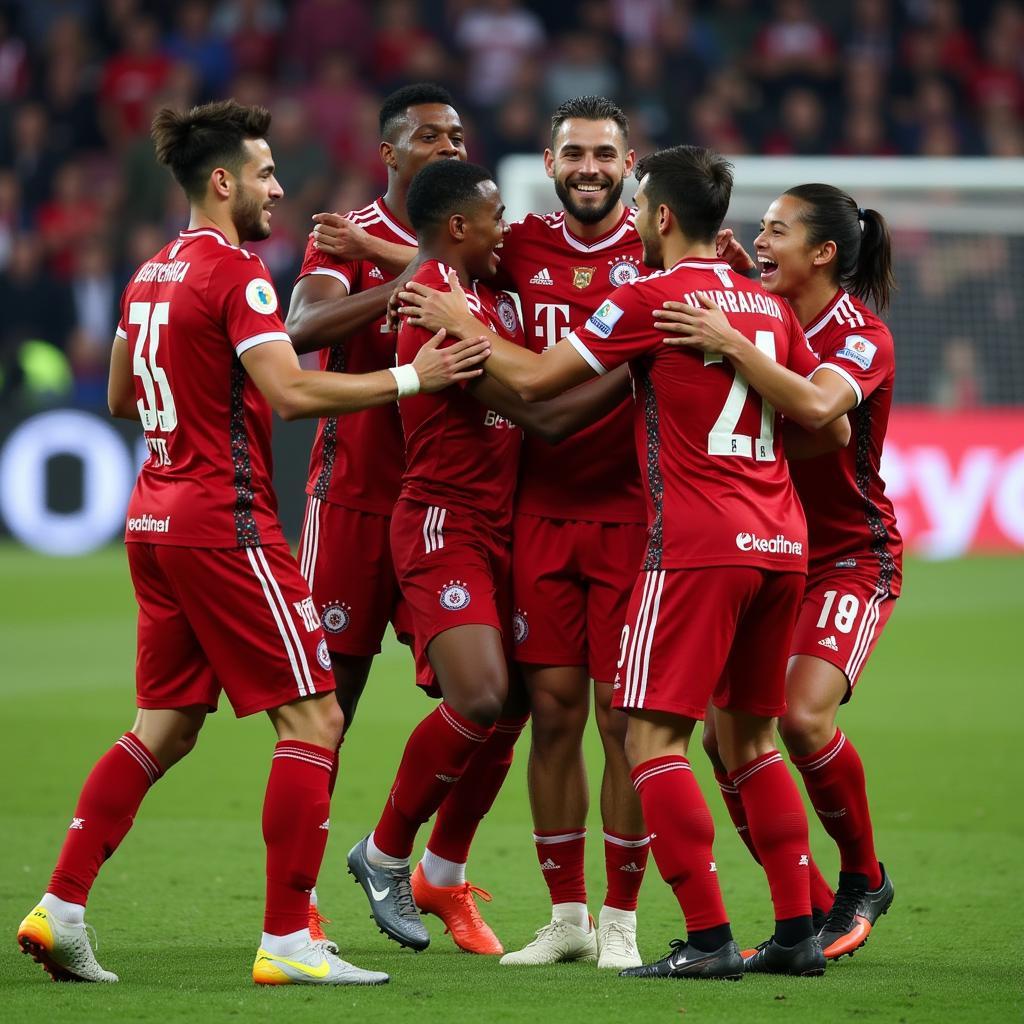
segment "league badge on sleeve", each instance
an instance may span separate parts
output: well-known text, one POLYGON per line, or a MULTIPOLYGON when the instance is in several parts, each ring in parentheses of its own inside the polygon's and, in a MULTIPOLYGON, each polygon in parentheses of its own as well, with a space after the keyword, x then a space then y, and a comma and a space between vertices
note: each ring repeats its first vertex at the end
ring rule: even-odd
POLYGON ((254 278, 247 284, 245 293, 247 302, 254 311, 267 315, 274 313, 278 307, 278 301, 275 290, 270 282, 261 278, 254 278))
POLYGON ((586 322, 586 326, 596 334, 606 338, 611 335, 615 325, 625 312, 610 300, 606 300, 586 322))
POLYGON ((641 276, 639 261, 636 257, 621 255, 612 260, 608 261, 610 267, 609 276, 610 283, 617 287, 631 283, 641 276))
POLYGON ((853 335, 846 338, 843 346, 836 354, 836 358, 843 358, 854 363, 864 370, 868 369, 871 365, 875 354, 877 350, 877 346, 862 336, 853 335))

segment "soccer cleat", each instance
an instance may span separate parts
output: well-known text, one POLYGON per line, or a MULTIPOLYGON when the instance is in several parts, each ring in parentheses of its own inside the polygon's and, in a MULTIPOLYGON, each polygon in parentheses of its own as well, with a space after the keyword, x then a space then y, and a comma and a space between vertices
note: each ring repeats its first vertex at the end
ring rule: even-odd
POLYGON ((481 917, 475 898, 476 894, 489 903, 492 898, 488 892, 467 882, 451 887, 434 886, 428 881, 420 863, 415 870, 411 879, 412 893, 416 904, 421 912, 436 915, 444 922, 446 933, 450 933, 456 945, 464 951, 484 955, 501 955, 504 951, 502 945, 492 930, 481 917))
POLYGON ((597 968, 622 970, 642 966, 642 960, 637 946, 636 929, 619 922, 605 922, 598 928, 597 941, 599 954, 597 968))
POLYGON ((791 947, 782 946, 772 938, 760 944, 749 956, 743 953, 743 968, 746 973, 761 973, 810 977, 822 976, 825 972, 826 962, 818 938, 812 935, 791 947))
POLYGON ((524 966, 549 965, 562 962, 591 962, 597 960, 597 939, 593 918, 589 918, 589 932, 567 921, 554 920, 536 932, 536 937, 522 949, 505 954, 498 963, 503 965, 524 966))
POLYGON ((366 858, 368 836, 349 851, 347 858, 349 872, 363 888, 368 898, 372 917, 382 933, 404 946, 420 951, 429 945, 430 937, 418 914, 412 892, 408 867, 389 867, 372 865, 366 858))
POLYGON ((833 906, 818 936, 826 958, 830 960, 852 954, 866 943, 874 925, 878 918, 887 912, 894 899, 894 886, 881 863, 882 882, 877 890, 867 890, 864 875, 840 873, 840 880, 833 906))
POLYGON ((308 915, 308 921, 311 940, 315 943, 322 943, 326 950, 336 956, 339 952, 339 946, 327 937, 323 929, 323 924, 331 924, 330 920, 321 915, 316 904, 310 903, 308 915))
POLYGON ((744 972, 744 962, 734 940, 729 941, 713 952, 705 952, 694 949, 681 939, 670 941, 670 952, 663 958, 653 963, 629 968, 620 972, 621 977, 668 979, 711 979, 737 981, 742 979, 744 972))
POLYGON ((23 952, 32 956, 55 982, 117 982, 119 976, 102 968, 96 960, 84 924, 70 924, 62 921, 40 904, 35 907, 19 926, 17 941, 23 952))
POLYGON ((309 984, 318 985, 363 985, 372 986, 386 984, 390 979, 387 973, 364 970, 342 959, 326 949, 322 943, 312 942, 286 957, 272 954, 261 947, 257 952, 252 971, 253 980, 256 984, 267 985, 309 984))

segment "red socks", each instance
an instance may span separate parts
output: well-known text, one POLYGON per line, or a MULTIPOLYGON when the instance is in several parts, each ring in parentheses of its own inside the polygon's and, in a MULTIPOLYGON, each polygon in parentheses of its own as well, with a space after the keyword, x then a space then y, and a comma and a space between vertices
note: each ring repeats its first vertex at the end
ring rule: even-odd
POLYGON ((377 848, 391 857, 406 858, 410 856, 416 833, 421 825, 434 814, 462 776, 468 764, 493 732, 493 728, 484 728, 461 717, 446 704, 442 703, 415 728, 409 739, 386 805, 373 834, 377 848))
POLYGON ((335 751, 300 741, 279 741, 275 746, 263 809, 263 834, 267 849, 267 881, 264 932, 273 935, 287 935, 308 927, 309 892, 316 882, 328 837, 331 775, 337 760, 335 751))
POLYGON ((552 905, 571 902, 587 904, 584 870, 584 856, 586 829, 576 831, 563 833, 535 832, 534 837, 540 867, 549 890, 552 905))
POLYGON ((721 895, 712 850, 714 831, 712 818, 686 758, 675 754, 651 759, 635 767, 630 775, 641 801, 645 822, 651 834, 651 849, 662 877, 672 888, 685 914, 688 931, 692 933, 726 924, 728 920, 721 895))
POLYGON ((869 889, 877 889, 881 884, 881 874, 875 851, 862 762, 854 747, 838 728, 833 738, 824 748, 808 757, 791 759, 800 772, 812 803, 824 828, 837 844, 840 852, 842 871, 867 875, 869 889))
POLYGON ((131 827, 136 813, 150 787, 163 773, 154 757, 132 733, 128 732, 94 765, 83 786, 48 891, 60 899, 77 904, 86 904, 89 892, 104 861, 111 856, 131 827))
POLYGON ((488 739, 475 750, 460 779, 441 803, 427 846, 432 854, 460 864, 467 862, 472 841, 481 821, 491 808, 512 765, 515 743, 530 717, 526 716, 520 719, 499 719, 488 739))
POLYGON ((643 881, 650 849, 650 837, 646 835, 626 835, 604 831, 604 846, 607 887, 605 906, 628 911, 636 911, 639 892, 643 881))
POLYGON ((729 780, 738 789, 745 810, 752 841, 767 876, 777 921, 811 915, 809 876, 810 860, 807 819, 800 795, 778 751, 772 750, 730 773, 729 780))

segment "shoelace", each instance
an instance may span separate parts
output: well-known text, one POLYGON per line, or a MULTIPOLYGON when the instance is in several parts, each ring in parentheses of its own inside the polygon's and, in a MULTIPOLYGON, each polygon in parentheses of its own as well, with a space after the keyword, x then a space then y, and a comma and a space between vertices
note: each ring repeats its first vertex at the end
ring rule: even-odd
MULTIPOLYGON (((491 894, 485 890, 465 882, 458 892, 452 894, 452 899, 464 907, 470 919, 470 923, 475 927, 483 927, 484 923, 473 895, 478 895, 487 902, 491 902, 493 898, 491 894)), ((450 931, 446 926, 445 932, 450 931)))
POLYGON ((617 940, 619 951, 629 950, 631 946, 633 938, 633 934, 631 930, 627 928, 619 922, 611 922, 604 926, 605 938, 605 946, 609 945, 609 939, 617 940))
POLYGON ((407 871, 396 873, 391 875, 395 905, 399 916, 411 918, 418 920, 419 916, 412 892, 410 875, 407 871))
POLYGON ((852 927, 854 917, 866 890, 856 886, 841 886, 837 893, 832 907, 826 918, 823 930, 845 933, 852 927))
POLYGON ((316 942, 326 940, 326 935, 322 926, 332 924, 331 920, 321 915, 317 907, 311 904, 309 912, 309 927, 312 941, 316 942))

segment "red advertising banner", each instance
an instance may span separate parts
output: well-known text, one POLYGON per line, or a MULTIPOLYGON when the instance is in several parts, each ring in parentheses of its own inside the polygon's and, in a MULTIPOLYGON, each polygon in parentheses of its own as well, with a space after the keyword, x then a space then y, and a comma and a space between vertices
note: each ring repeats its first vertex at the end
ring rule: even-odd
POLYGON ((945 412, 929 408, 899 407, 893 409, 884 449, 882 472, 908 551, 934 558, 954 557, 970 552, 1024 552, 1024 410, 987 409, 963 412, 945 412))

